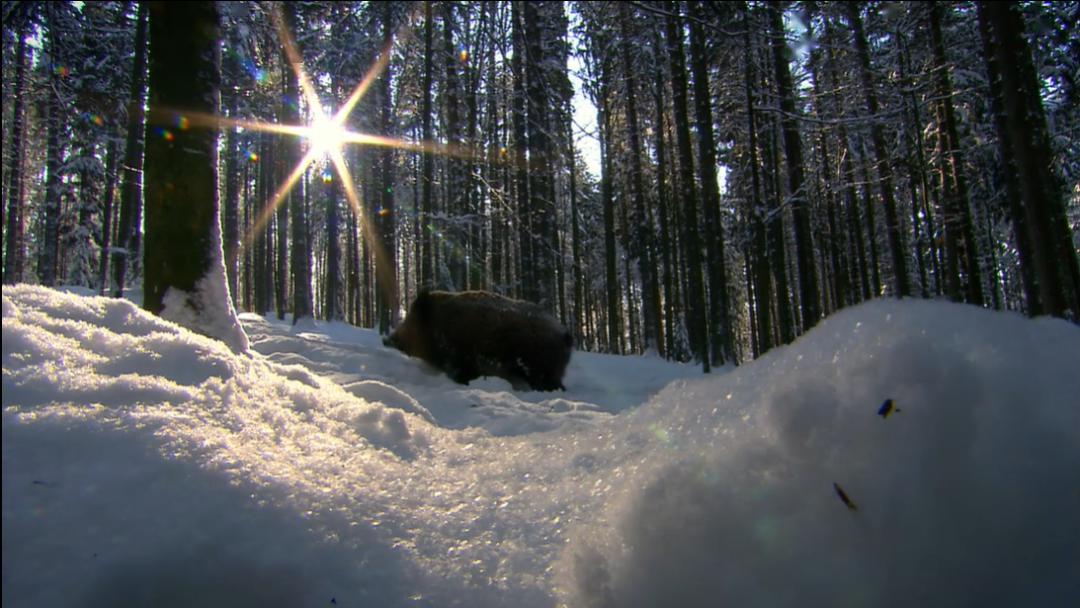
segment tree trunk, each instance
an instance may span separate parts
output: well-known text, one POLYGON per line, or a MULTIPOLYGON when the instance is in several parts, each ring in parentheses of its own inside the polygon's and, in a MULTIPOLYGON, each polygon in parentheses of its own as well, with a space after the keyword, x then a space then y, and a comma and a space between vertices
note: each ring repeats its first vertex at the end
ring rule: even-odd
POLYGON ((613 178, 613 166, 611 156, 611 137, 608 76, 610 72, 605 66, 600 73, 600 98, 597 106, 600 131, 601 178, 600 176, 601 202, 603 211, 605 262, 605 274, 608 346, 609 353, 622 354, 622 332, 615 232, 615 214, 612 182, 613 178))
POLYGON ((702 191, 702 209, 708 283, 708 320, 710 348, 713 364, 720 365, 734 361, 733 327, 728 299, 728 282, 724 232, 725 228, 721 220, 719 188, 717 174, 712 108, 713 95, 710 90, 704 36, 700 23, 704 19, 700 1, 690 1, 690 53, 694 84, 695 113, 698 142, 702 191))
MULTIPOLYGON (((290 268, 291 274, 293 323, 313 316, 313 302, 311 280, 311 254, 304 197, 305 175, 289 190, 288 203, 291 226, 290 268)), ((300 124, 299 107, 300 91, 297 73, 303 66, 289 65, 289 57, 283 54, 282 60, 286 67, 284 77, 285 101, 282 105, 282 121, 287 124, 300 124)), ((301 144, 298 138, 288 138, 284 143, 285 151, 284 168, 290 173, 302 157, 301 144)), ((285 31, 295 39, 296 5, 290 1, 281 8, 285 31)))
POLYGON ((653 241, 653 222, 651 208, 646 205, 642 173, 641 144, 637 107, 637 82, 630 56, 632 11, 627 4, 621 4, 620 20, 621 38, 620 50, 626 93, 628 131, 630 148, 629 153, 631 197, 634 214, 634 239, 636 243, 638 270, 640 276, 642 293, 642 316, 644 345, 645 349, 663 352, 661 343, 659 302, 656 298, 656 278, 653 271, 655 267, 653 259, 655 249, 653 241))
POLYGON ((907 253, 896 207, 891 168, 891 161, 887 148, 879 110, 874 80, 871 69, 869 50, 860 15, 860 3, 850 2, 844 4, 853 34, 858 57, 860 78, 870 119, 871 137, 876 159, 876 167, 880 185, 887 235, 893 267, 896 295, 900 297, 910 296, 910 282, 907 271, 907 253))
MULTIPOLYGON (((667 182, 668 169, 667 160, 667 147, 665 139, 664 102, 663 98, 664 86, 664 74, 659 60, 655 65, 654 81, 655 113, 657 124, 655 130, 655 138, 657 189, 656 207, 659 220, 659 242, 658 247, 663 269, 663 279, 662 284, 664 305, 663 310, 665 355, 669 358, 681 359, 682 355, 675 343, 675 314, 677 297, 675 280, 672 230, 669 224, 669 200, 667 182)), ((659 34, 654 32, 654 46, 660 48, 659 34)))
MULTIPOLYGON (((234 308, 238 301, 238 267, 241 244, 240 239, 239 212, 240 185, 238 134, 235 127, 229 127, 225 135, 225 194, 223 218, 223 250, 230 295, 234 308)), ((237 114, 237 93, 231 90, 224 94, 230 118, 235 118, 237 114)))
MULTIPOLYGON (((419 218, 421 226, 421 245, 420 284, 422 288, 432 288, 434 284, 432 249, 433 242, 432 189, 434 162, 433 152, 424 152, 422 156, 421 199, 421 212, 419 218)), ((424 142, 432 142, 434 137, 432 119, 433 44, 433 14, 431 0, 426 0, 424 4, 425 25, 424 30, 424 72, 423 76, 421 120, 422 124, 422 137, 424 142)))
POLYGON ((1034 260, 1034 249, 1027 223, 1017 169, 1017 163, 1011 146, 1006 144, 1008 140, 1008 128, 1003 106, 998 62, 994 55, 994 44, 987 29, 988 24, 985 18, 979 18, 979 25, 983 44, 984 58, 987 69, 994 126, 998 139, 999 160, 1009 216, 1011 220, 1019 261, 1021 280, 1025 297, 1027 313, 1031 316, 1042 316, 1045 312, 1034 260))
POLYGON ((744 43, 745 96, 747 112, 748 132, 748 149, 751 174, 751 186, 747 214, 750 219, 751 245, 753 251, 752 266, 748 268, 748 274, 753 276, 753 290, 758 331, 755 350, 755 357, 773 348, 773 330, 771 310, 772 288, 768 264, 768 247, 766 229, 763 217, 766 213, 762 203, 757 136, 757 128, 754 108, 753 65, 751 49, 751 22, 752 16, 748 7, 744 4, 742 8, 745 16, 744 43))
POLYGON ((146 46, 148 13, 145 3, 139 3, 135 42, 135 50, 128 109, 128 130, 125 145, 121 190, 121 196, 116 245, 112 250, 113 286, 112 296, 120 298, 123 294, 129 264, 138 254, 137 248, 139 227, 137 219, 142 202, 139 197, 142 190, 144 134, 145 126, 144 96, 146 87, 147 51, 146 46))
MULTIPOLYGON (((375 250, 377 308, 379 312, 379 330, 381 334, 388 334, 392 325, 397 323, 398 293, 396 263, 396 223, 394 191, 393 149, 388 147, 381 151, 379 181, 381 185, 380 192, 378 245, 375 250)), ((391 74, 389 64, 380 78, 380 101, 379 132, 390 138, 392 129, 391 74)), ((393 41, 392 3, 382 3, 382 19, 383 49, 388 53, 393 41)))
POLYGON ((551 161, 554 149, 550 134, 549 106, 551 105, 549 91, 551 85, 546 65, 550 56, 545 35, 549 20, 546 10, 538 2, 523 2, 522 10, 526 51, 527 133, 529 156, 529 203, 534 273, 530 298, 548 311, 555 311, 555 252, 555 226, 554 189, 551 161))
POLYGON ((1046 313, 1063 317, 1070 315, 1074 321, 1080 320, 1080 265, 1065 214, 1064 194, 1060 179, 1053 169, 1053 155, 1044 112, 1039 94, 1038 76, 1033 64, 1032 52, 1024 36, 1024 22, 1018 7, 1012 3, 978 2, 978 16, 983 36, 987 62, 997 74, 992 90, 999 111, 1004 117, 999 123, 1003 128, 998 137, 1002 160, 1012 159, 1016 164, 1004 167, 1004 171, 1015 171, 1020 189, 1025 221, 1032 246, 1032 258, 1042 306, 1046 313))
POLYGON ((685 244, 688 288, 688 326, 692 350, 707 374, 711 368, 711 359, 709 355, 708 324, 706 313, 706 296, 703 283, 700 237, 698 227, 697 189, 694 179, 692 146, 689 126, 685 56, 683 48, 682 30, 676 1, 665 3, 668 14, 666 18, 667 50, 672 79, 673 103, 679 166, 679 182, 684 213, 685 244))
POLYGON ((117 158, 118 154, 116 141, 110 138, 106 148, 106 160, 105 175, 106 183, 102 211, 101 254, 99 258, 99 272, 98 291, 99 295, 105 295, 108 291, 109 276, 108 271, 109 251, 112 243, 112 236, 116 183, 117 158))
POLYGON ((228 296, 220 233, 218 186, 218 139, 216 130, 173 128, 178 110, 214 114, 218 109, 219 85, 218 15, 214 2, 152 2, 150 8, 150 108, 172 136, 151 138, 146 145, 146 233, 144 275, 144 307, 153 313, 223 341, 239 353, 247 350, 248 344, 228 296))
POLYGON ((6 238, 3 280, 4 284, 14 284, 22 281, 24 276, 26 248, 25 237, 25 182, 23 172, 24 156, 25 112, 24 95, 26 87, 26 65, 28 61, 25 25, 17 29, 17 35, 19 39, 16 54, 16 71, 13 94, 12 125, 6 125, 12 133, 9 143, 8 157, 11 164, 8 174, 6 209, 6 238))
MULTIPOLYGON (((946 244, 956 248, 956 252, 946 252, 950 260, 954 259, 963 267, 965 289, 956 284, 950 291, 955 300, 963 290, 966 302, 982 306, 984 302, 977 246, 975 240, 966 182, 952 101, 952 91, 941 28, 942 10, 940 2, 930 2, 930 22, 931 44, 934 60, 935 85, 937 98, 936 109, 938 128, 940 184, 945 204, 945 226, 947 237, 946 244)), ((958 279, 950 268, 950 278, 954 281, 958 279)))
MULTIPOLYGON (((62 113, 63 109, 57 82, 51 82, 46 91, 46 167, 45 195, 43 207, 43 234, 39 252, 37 274, 42 285, 53 286, 57 284, 59 265, 59 251, 61 202, 61 185, 60 172, 63 159, 63 148, 60 142, 60 135, 64 125, 62 113)), ((55 24, 47 24, 45 39, 45 47, 49 62, 55 65, 63 65, 56 56, 59 52, 59 44, 55 24)))

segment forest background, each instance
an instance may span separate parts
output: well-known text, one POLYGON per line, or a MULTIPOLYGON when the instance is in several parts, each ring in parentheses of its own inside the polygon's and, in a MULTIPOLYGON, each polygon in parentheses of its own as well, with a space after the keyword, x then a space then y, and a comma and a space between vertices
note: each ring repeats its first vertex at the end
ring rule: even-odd
MULTIPOLYGON (((148 79, 154 2, 3 2, 3 281, 84 286, 116 296, 139 286, 144 273, 144 149, 198 130, 216 135, 221 240, 231 299, 238 310, 336 320, 389 331, 421 288, 486 289, 538 302, 572 328, 578 348, 617 353, 648 352, 709 367, 748 360, 803 333, 835 310, 880 296, 947 298, 986 307, 1080 319, 1080 47, 1078 2, 281 2, 215 2, 209 28, 171 26, 177 38, 206 30, 216 46, 214 113, 154 107, 148 79), (323 151, 308 125, 347 109, 330 129, 353 140, 323 151)), ((194 255, 173 241, 170 257, 194 255)))

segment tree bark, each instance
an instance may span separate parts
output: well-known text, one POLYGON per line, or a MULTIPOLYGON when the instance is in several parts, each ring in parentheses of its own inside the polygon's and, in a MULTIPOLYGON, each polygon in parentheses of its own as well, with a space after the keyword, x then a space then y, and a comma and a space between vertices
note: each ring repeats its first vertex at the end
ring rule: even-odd
POLYGON ((25 117, 24 93, 26 88, 26 65, 28 60, 25 25, 18 28, 17 33, 19 39, 16 54, 16 70, 13 94, 12 124, 7 126, 13 131, 9 143, 9 157, 11 164, 8 174, 6 209, 6 238, 3 280, 4 284, 13 284, 23 281, 26 253, 25 232, 25 182, 23 173, 25 117))
POLYGON ((690 1, 690 52, 694 94, 702 193, 702 210, 708 284, 708 317, 710 347, 713 365, 721 365, 734 360, 733 328, 729 303, 725 240, 724 236, 725 228, 721 220, 719 187, 718 182, 713 124, 712 105, 713 96, 710 90, 705 44, 701 23, 704 19, 700 1, 690 1))
POLYGON ((711 358, 709 354, 707 308, 701 256, 701 242, 698 223, 697 189, 694 178, 693 157, 689 125, 686 73, 686 66, 681 25, 676 1, 665 3, 667 9, 666 26, 667 51, 672 80, 673 102, 679 171, 678 176, 684 214, 683 220, 688 289, 688 326, 691 349, 707 374, 711 369, 711 358))
POLYGON ((135 50, 128 109, 128 129, 125 146, 121 188, 121 196, 116 244, 112 251, 113 287, 112 295, 120 298, 123 294, 129 264, 137 254, 139 210, 143 204, 140 199, 143 171, 143 153, 145 124, 144 98, 146 86, 147 52, 146 44, 148 15, 145 3, 139 3, 135 42, 135 50))
POLYGON ((910 296, 910 283, 907 270, 907 253, 896 207, 890 158, 881 121, 874 79, 872 74, 869 50, 860 15, 860 3, 850 2, 844 4, 853 35, 859 62, 859 72, 870 122, 871 137, 876 159, 876 168, 879 180, 888 240, 894 275, 894 286, 897 298, 910 296))
POLYGON ((146 144, 146 233, 144 273, 144 308, 154 313, 222 341, 238 352, 246 351, 249 345, 228 297, 226 273, 222 259, 218 188, 218 133, 213 129, 186 129, 180 119, 185 111, 213 114, 218 111, 219 79, 218 14, 214 2, 152 2, 150 8, 150 107, 160 128, 172 136, 152 137, 146 144))
POLYGON ((1020 190, 1026 224, 1032 247, 1032 258, 1042 306, 1046 313, 1059 317, 1071 316, 1074 321, 1080 320, 1080 267, 1065 213, 1061 181, 1053 168, 1054 161, 1044 112, 1039 94, 1038 76, 1033 63, 1031 49, 1024 36, 1024 23, 1018 7, 1012 3, 978 2, 978 15, 988 62, 997 74, 992 91, 997 101, 1003 129, 998 138, 1002 160, 1012 159, 1015 165, 1003 167, 1005 171, 1015 171, 1020 190))

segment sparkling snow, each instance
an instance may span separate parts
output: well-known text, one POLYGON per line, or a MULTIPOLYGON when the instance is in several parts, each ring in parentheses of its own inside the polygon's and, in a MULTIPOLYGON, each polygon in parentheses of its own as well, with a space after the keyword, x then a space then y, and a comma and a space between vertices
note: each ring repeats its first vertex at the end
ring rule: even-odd
POLYGON ((718 606, 1080 605, 1080 328, 1062 321, 1021 317, 939 302, 878 300, 835 315, 791 346, 734 370, 702 377, 697 369, 647 357, 617 357, 575 352, 560 393, 518 392, 496 377, 460 387, 420 362, 382 345, 377 334, 336 323, 300 326, 241 314, 252 351, 246 355, 145 313, 130 303, 26 286, 3 288, 3 606, 718 606), (886 398, 900 411, 877 415, 886 398))

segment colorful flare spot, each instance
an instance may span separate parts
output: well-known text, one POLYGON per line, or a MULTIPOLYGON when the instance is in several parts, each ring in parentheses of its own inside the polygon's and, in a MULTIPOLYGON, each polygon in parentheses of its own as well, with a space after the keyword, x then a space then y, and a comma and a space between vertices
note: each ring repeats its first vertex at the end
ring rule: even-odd
POLYGON ((469 57, 469 53, 467 49, 461 49, 459 53, 459 57, 461 62, 464 63, 468 61, 469 57))
POLYGON ((252 162, 258 162, 259 158, 258 154, 254 152, 250 152, 248 155, 249 160, 252 162))
POLYGON ((105 122, 103 117, 97 114, 91 115, 91 121, 97 126, 103 126, 105 122))
POLYGON ((324 170, 321 175, 323 182, 327 184, 333 182, 333 177, 332 173, 328 170, 324 170))
POLYGON ((54 74, 62 78, 65 78, 69 76, 71 71, 69 67, 60 65, 54 67, 54 74))
POLYGON ((381 217, 386 217, 390 215, 390 210, 385 208, 380 208, 377 213, 381 217))
POLYGON ((190 126, 190 121, 186 116, 178 115, 176 122, 177 127, 181 130, 188 130, 190 126))
POLYGON ((175 138, 175 137, 171 131, 162 127, 154 127, 152 131, 154 135, 160 137, 166 141, 172 142, 175 138))

